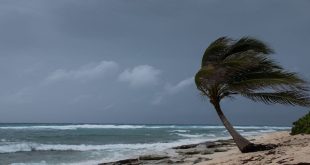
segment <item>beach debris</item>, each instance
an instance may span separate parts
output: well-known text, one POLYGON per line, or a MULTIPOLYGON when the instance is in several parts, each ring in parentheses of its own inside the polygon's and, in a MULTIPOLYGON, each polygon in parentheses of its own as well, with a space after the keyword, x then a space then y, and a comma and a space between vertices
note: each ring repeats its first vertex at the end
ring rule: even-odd
POLYGON ((139 160, 159 160, 169 158, 167 155, 157 155, 153 154, 155 155, 143 155, 139 157, 139 160))
POLYGON ((229 150, 230 149, 224 148, 217 148, 213 151, 216 152, 225 152, 229 150))
POLYGON ((190 144, 186 145, 183 145, 171 148, 174 149, 186 149, 193 148, 199 145, 200 144, 190 144))
POLYGON ((97 165, 125 165, 123 164, 128 165, 139 165, 142 163, 137 159, 123 159, 125 160, 121 160, 113 162, 103 163, 97 165))

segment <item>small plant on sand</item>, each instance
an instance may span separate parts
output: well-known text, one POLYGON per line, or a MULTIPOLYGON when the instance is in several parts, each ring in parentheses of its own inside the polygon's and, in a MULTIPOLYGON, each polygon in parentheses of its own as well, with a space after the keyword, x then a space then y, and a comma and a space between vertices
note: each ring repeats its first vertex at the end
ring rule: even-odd
POLYGON ((310 112, 292 124, 295 125, 292 128, 291 133, 292 135, 301 134, 310 134, 310 112))
POLYGON ((201 66, 195 77, 195 82, 198 89, 202 95, 207 97, 213 105, 217 113, 223 124, 230 134, 241 152, 251 152, 273 148, 269 145, 256 145, 250 142, 238 133, 233 127, 222 112, 220 105, 220 101, 225 98, 240 95, 250 99, 256 102, 262 102, 268 104, 273 104, 277 103, 281 104, 296 105, 310 107, 310 99, 307 92, 308 90, 306 82, 295 73, 286 71, 269 57, 274 52, 270 47, 263 42, 254 38, 244 37, 238 40, 234 40, 226 37, 221 37, 210 44, 208 48, 206 49, 202 59, 201 66))

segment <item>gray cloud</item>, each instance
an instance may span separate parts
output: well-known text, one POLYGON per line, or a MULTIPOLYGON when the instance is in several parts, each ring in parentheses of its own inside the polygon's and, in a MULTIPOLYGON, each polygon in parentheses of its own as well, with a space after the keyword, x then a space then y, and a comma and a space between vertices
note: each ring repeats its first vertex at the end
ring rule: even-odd
POLYGON ((131 69, 127 69, 120 74, 118 78, 120 82, 121 81, 124 82, 128 82, 131 87, 140 87, 156 85, 159 81, 159 76, 161 72, 160 70, 153 67, 149 65, 140 65, 131 69))
MULTIPOLYGON (((199 68, 204 49, 214 40, 221 36, 229 36, 235 38, 247 35, 266 41, 277 53, 272 57, 289 70, 297 71, 304 77, 309 78, 309 68, 310 18, 310 2, 306 0, 294 1, 284 0, 266 1, 250 1, 160 0, 104 0, 94 0, 90 1, 76 0, 57 1, 51 0, 1 0, 0 5, 0 122, 90 122, 113 123, 201 123, 219 124, 219 121, 211 105, 201 99, 191 79, 199 68)), ((308 108, 275 105, 271 106, 255 103, 239 97, 234 100, 226 100, 223 104, 224 111, 234 124, 288 125, 307 112, 308 108)))
POLYGON ((194 79, 195 78, 192 77, 182 80, 176 84, 174 85, 169 84, 171 83, 167 83, 164 87, 163 91, 160 92, 151 102, 152 104, 157 105, 161 103, 165 97, 170 97, 180 92, 190 86, 193 86, 194 84, 194 79))
POLYGON ((188 86, 193 85, 194 83, 194 78, 192 77, 185 79, 179 82, 175 85, 174 86, 169 84, 167 84, 165 88, 168 93, 174 94, 182 90, 188 86))
POLYGON ((104 76, 105 74, 109 74, 109 72, 115 72, 118 68, 119 67, 117 63, 113 61, 102 61, 98 64, 88 64, 81 67, 77 69, 69 70, 62 69, 58 69, 50 74, 46 79, 46 83, 49 83, 57 81, 69 79, 70 80, 74 80, 78 79, 82 80, 95 78, 99 76, 104 76))

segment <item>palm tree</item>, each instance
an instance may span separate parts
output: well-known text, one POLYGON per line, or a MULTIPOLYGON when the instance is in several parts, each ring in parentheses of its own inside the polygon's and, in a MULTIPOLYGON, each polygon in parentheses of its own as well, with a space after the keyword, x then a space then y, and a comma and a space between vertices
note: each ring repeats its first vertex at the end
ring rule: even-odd
POLYGON ((234 40, 226 37, 219 38, 209 45, 203 56, 200 70, 196 73, 195 80, 196 86, 203 96, 207 96, 211 103, 214 107, 221 121, 232 137, 241 152, 251 152, 261 150, 263 145, 256 145, 250 142, 239 134, 232 126, 223 113, 220 106, 220 102, 222 99, 236 95, 240 95, 250 99, 256 102, 262 102, 268 104, 273 104, 277 103, 282 104, 296 105, 310 107, 310 98, 307 92, 308 90, 306 82, 295 73, 286 71, 269 57, 274 51, 263 42, 257 39, 249 37, 244 37, 238 40, 234 40))

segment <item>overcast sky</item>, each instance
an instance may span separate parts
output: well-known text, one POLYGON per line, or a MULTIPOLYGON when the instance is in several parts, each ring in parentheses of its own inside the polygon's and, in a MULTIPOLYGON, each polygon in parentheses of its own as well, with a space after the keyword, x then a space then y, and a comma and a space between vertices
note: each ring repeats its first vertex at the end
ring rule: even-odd
MULTIPOLYGON (((256 37, 268 43, 276 52, 273 57, 287 69, 299 73, 308 80, 310 79, 310 16, 310 1, 303 0, 295 1, 273 0, 257 1, 184 0, 67 0, 0 0, 0 122, 75 122, 108 123, 141 123, 166 124, 170 123, 189 124, 219 124, 219 119, 209 102, 202 98, 194 85, 193 78, 199 67, 204 49, 214 40, 223 35, 235 38, 246 36, 256 37)), ((222 101, 224 112, 234 125, 289 125, 307 112, 309 108, 275 105, 265 105, 241 98, 222 101)))

